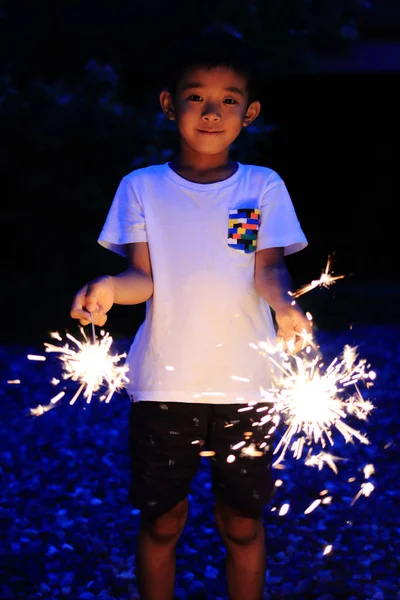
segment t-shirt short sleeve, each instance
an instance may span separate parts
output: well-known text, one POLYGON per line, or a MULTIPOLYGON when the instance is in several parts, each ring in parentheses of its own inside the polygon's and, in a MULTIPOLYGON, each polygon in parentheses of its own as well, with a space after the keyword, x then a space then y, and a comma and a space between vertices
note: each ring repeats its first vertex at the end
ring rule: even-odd
POLYGON ((300 224, 291 199, 285 184, 278 174, 274 173, 267 185, 266 191, 261 203, 260 218, 260 224, 258 233, 257 250, 276 247, 283 247, 285 256, 297 252, 306 247, 308 243, 300 224))
POLYGON ((98 243, 102 246, 122 256, 126 256, 125 244, 147 241, 146 227, 143 206, 141 200, 135 192, 131 181, 124 177, 121 181, 115 195, 102 230, 98 239, 98 243))

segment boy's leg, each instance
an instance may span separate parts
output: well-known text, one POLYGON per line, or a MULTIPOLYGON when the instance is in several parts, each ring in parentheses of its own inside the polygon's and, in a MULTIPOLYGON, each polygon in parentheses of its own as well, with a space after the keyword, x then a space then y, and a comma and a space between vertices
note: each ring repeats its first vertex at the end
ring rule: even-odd
POLYGON ((266 569, 266 553, 264 529, 261 516, 257 518, 243 516, 238 510, 217 500, 215 507, 215 517, 217 526, 226 547, 226 573, 229 596, 230 600, 262 600, 266 569))
POLYGON ((130 499, 133 505, 141 511, 140 524, 137 542, 137 576, 141 600, 172 600, 175 576, 175 549, 186 520, 188 508, 187 497, 190 491, 190 484, 200 465, 199 446, 191 443, 197 439, 206 439, 207 413, 205 407, 194 404, 142 401, 132 403, 129 419, 129 443, 131 472, 130 499))
POLYGON ((214 405, 212 426, 206 441, 207 448, 217 453, 211 462, 216 523, 226 547, 227 555, 227 581, 230 600, 262 600, 266 568, 266 557, 265 534, 262 519, 262 507, 271 500, 274 485, 271 474, 272 448, 269 431, 272 427, 271 423, 254 427, 252 423, 259 422, 260 415, 256 412, 259 405, 248 411, 238 412, 239 405, 214 405), (245 440, 249 453, 242 453, 247 448, 231 449, 237 444, 245 440), (234 460, 227 460, 229 455, 234 456, 234 460))
POLYGON ((175 577, 175 566, 176 562, 175 549, 186 520, 188 509, 188 501, 185 499, 164 515, 151 518, 141 515, 140 525, 137 542, 136 565, 136 571, 139 591, 141 600, 173 600, 175 577))

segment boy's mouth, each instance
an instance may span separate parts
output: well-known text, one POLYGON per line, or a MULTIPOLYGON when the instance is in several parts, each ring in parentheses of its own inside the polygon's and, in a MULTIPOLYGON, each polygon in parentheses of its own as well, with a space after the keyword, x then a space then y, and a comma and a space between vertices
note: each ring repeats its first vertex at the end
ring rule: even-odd
POLYGON ((223 133, 223 130, 212 130, 206 129, 204 130, 198 129, 198 133, 199 132, 206 135, 217 135, 223 133))

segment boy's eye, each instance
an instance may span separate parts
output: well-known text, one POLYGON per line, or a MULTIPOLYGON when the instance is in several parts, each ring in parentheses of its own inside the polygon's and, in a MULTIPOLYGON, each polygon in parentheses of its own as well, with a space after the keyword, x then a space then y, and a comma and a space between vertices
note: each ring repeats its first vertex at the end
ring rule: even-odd
MULTIPOLYGON (((191 94, 187 99, 188 101, 195 102, 201 102, 203 99, 200 95, 196 94, 191 94)), ((237 100, 236 100, 232 98, 226 98, 224 101, 225 104, 231 105, 238 104, 237 100)))

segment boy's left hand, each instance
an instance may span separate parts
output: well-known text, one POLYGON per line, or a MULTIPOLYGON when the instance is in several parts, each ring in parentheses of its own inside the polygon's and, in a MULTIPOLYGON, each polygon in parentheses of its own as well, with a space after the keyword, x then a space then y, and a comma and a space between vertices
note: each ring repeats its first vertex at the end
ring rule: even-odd
POLYGON ((311 342, 312 338, 313 328, 312 321, 309 320, 297 304, 286 304, 275 311, 275 318, 278 326, 277 337, 278 344, 282 344, 282 349, 291 353, 295 353, 301 350, 311 342))

